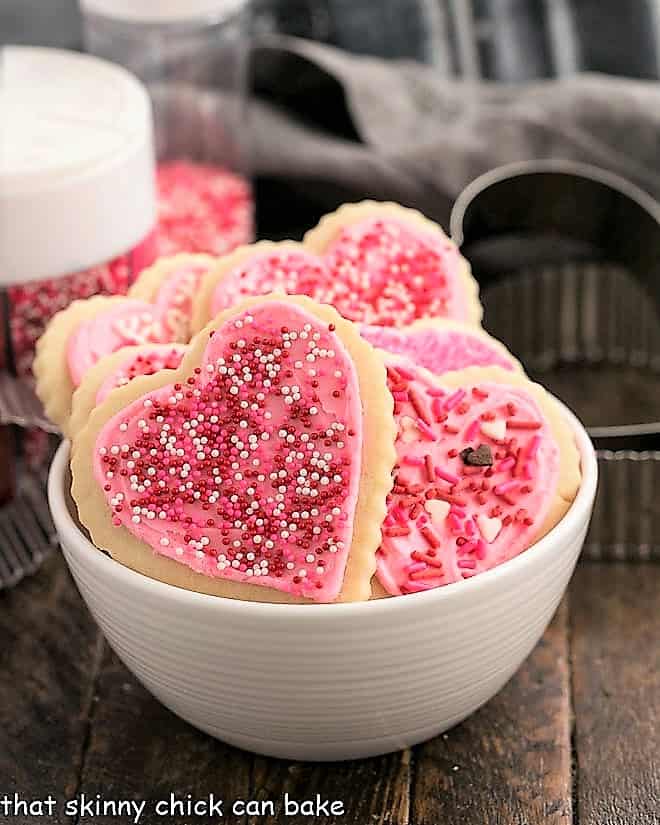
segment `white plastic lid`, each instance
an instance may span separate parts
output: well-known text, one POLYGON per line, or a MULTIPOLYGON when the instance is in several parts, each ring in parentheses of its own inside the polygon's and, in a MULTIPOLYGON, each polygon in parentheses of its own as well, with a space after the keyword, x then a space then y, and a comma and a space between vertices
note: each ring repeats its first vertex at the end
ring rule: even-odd
POLYGON ((106 261, 131 249, 144 238, 156 223, 156 206, 152 114, 150 100, 142 84, 125 69, 95 57, 54 49, 12 46, 0 50, 0 244, 0 284, 19 283, 72 273, 106 261))
POLYGON ((139 23, 171 23, 202 20, 206 18, 215 19, 228 17, 246 5, 247 0, 79 0, 83 10, 95 13, 118 20, 139 23))

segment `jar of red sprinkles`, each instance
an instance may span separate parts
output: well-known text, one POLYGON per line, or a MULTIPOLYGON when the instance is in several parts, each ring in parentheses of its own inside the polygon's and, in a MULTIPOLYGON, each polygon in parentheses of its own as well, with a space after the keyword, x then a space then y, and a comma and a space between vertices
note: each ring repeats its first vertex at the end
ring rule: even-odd
POLYGON ((85 48, 92 53, 130 68, 145 84, 153 102, 157 157, 158 219, 156 243, 159 256, 182 252, 199 252, 220 255, 253 240, 253 203, 248 171, 246 124, 249 2, 245 0, 81 0, 85 48))
POLYGON ((0 272, 2 323, 0 363, 20 377, 30 377, 35 344, 51 317, 74 300, 99 293, 124 293, 142 268, 152 263, 157 253, 157 214, 151 103, 143 85, 125 69, 90 56, 52 49, 10 46, 0 50, 0 272))

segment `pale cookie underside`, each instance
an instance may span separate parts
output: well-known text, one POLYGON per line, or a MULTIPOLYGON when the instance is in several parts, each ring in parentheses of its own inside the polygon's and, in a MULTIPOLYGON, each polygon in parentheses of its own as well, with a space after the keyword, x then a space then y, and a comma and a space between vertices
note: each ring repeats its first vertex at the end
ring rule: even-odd
POLYGON ((93 455, 98 434, 106 422, 136 399, 161 387, 187 377, 200 362, 207 345, 209 332, 252 306, 275 300, 296 304, 325 322, 334 324, 338 335, 354 361, 358 376, 364 419, 361 477, 354 521, 353 536, 339 601, 368 600, 371 592, 371 580, 376 568, 376 553, 381 541, 381 526, 386 514, 386 498, 392 486, 391 474, 396 458, 394 443, 395 433, 392 398, 387 388, 384 364, 374 349, 361 338, 355 326, 342 318, 332 307, 317 304, 304 296, 271 295, 246 300, 236 307, 220 315, 194 339, 179 369, 136 378, 126 386, 114 390, 100 406, 94 409, 87 424, 75 437, 72 449, 72 495, 77 504, 80 520, 88 530, 96 546, 107 551, 119 562, 145 575, 179 587, 207 594, 262 602, 313 603, 306 598, 298 597, 270 588, 206 577, 177 562, 154 553, 152 548, 132 535, 126 528, 114 526, 106 499, 93 474, 93 455))
MULTIPOLYGON (((303 244, 310 250, 322 256, 343 228, 369 218, 394 218, 428 233, 437 235, 455 246, 440 226, 416 210, 408 208, 392 202, 379 202, 366 200, 358 203, 345 204, 333 212, 322 217, 317 226, 307 232, 303 239, 303 244)), ((479 298, 479 287, 471 272, 470 266, 466 259, 459 253, 460 267, 459 276, 464 288, 468 312, 467 322, 478 326, 482 319, 483 311, 479 298)))
POLYGON ((37 343, 33 371, 36 382, 36 392, 44 407, 45 412, 49 419, 54 422, 67 437, 71 435, 69 424, 72 406, 72 398, 75 388, 70 374, 67 353, 68 344, 71 336, 80 325, 125 300, 125 296, 94 296, 89 298, 75 301, 52 318, 47 328, 37 343))
POLYGON ((280 252, 295 252, 310 253, 307 249, 300 244, 292 241, 275 242, 267 241, 261 241, 254 244, 241 246, 222 258, 215 259, 213 265, 202 279, 199 289, 193 301, 191 328, 195 335, 212 320, 212 309, 213 297, 217 288, 221 283, 231 272, 251 259, 259 257, 264 254, 280 252))

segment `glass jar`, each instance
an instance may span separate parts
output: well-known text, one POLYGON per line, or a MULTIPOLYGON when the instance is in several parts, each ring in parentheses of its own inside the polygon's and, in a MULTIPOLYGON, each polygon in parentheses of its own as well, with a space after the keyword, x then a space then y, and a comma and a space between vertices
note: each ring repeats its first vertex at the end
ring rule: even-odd
POLYGON ((123 68, 87 55, 54 49, 13 46, 0 49, 2 76, 0 84, 0 229, 0 366, 21 378, 30 378, 35 344, 52 315, 76 299, 100 293, 124 293, 143 267, 149 265, 155 257, 155 230, 157 209, 154 182, 154 157, 152 116, 149 98, 143 85, 123 68))
POLYGON ((51 426, 32 392, 32 368, 36 343, 53 316, 73 301, 97 294, 124 294, 142 269, 155 259, 156 194, 154 183, 155 162, 151 102, 144 86, 124 68, 88 55, 56 49, 10 46, 0 49, 0 589, 10 587, 35 570, 50 552, 52 530, 42 496, 42 480, 52 446, 51 426))
POLYGON ((248 170, 248 146, 246 122, 248 50, 248 0, 81 0, 84 42, 89 52, 116 62, 133 71, 146 85, 153 102, 158 166, 157 176, 159 199, 158 253, 162 255, 185 251, 224 255, 238 245, 253 241, 253 206, 248 170))

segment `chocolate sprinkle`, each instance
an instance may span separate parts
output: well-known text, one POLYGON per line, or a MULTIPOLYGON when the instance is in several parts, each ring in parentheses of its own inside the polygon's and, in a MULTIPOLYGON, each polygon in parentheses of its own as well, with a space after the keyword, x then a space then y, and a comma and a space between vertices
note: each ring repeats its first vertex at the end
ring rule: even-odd
POLYGON ((476 450, 468 446, 460 452, 460 456, 464 463, 465 464, 471 466, 492 466, 493 462, 493 458, 490 446, 486 444, 480 444, 476 450))

